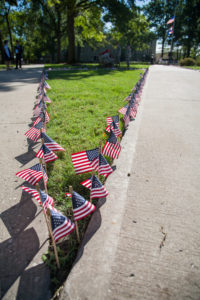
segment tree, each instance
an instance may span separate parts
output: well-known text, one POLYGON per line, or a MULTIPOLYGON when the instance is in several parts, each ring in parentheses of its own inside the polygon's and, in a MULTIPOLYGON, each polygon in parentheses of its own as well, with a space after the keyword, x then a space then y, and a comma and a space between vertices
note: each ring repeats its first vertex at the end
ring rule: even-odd
POLYGON ((174 0, 167 0, 169 1, 161 0, 154 0, 156 1, 151 1, 143 8, 144 12, 148 19, 150 23, 150 24, 157 36, 157 38, 161 38, 162 42, 162 50, 161 57, 163 57, 164 51, 164 45, 167 38, 167 31, 169 27, 170 26, 166 24, 169 19, 174 15, 174 10, 176 1, 174 0))

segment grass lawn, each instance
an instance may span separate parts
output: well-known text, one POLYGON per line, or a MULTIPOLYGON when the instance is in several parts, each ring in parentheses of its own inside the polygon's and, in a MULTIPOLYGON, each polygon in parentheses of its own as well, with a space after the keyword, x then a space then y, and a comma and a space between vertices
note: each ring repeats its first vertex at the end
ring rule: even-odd
POLYGON ((200 70, 200 66, 186 66, 186 68, 197 70, 200 70))
MULTIPOLYGON (((100 69, 94 70, 52 71, 48 73, 49 78, 48 82, 52 89, 48 92, 48 96, 53 102, 47 106, 51 119, 47 127, 47 134, 63 147, 66 149, 66 152, 57 152, 59 159, 53 162, 48 164, 48 174, 49 178, 48 185, 48 192, 55 200, 55 206, 66 215, 70 217, 72 204, 70 198, 66 199, 64 193, 68 191, 68 186, 72 185, 73 189, 89 200, 89 191, 79 183, 91 176, 91 173, 76 175, 71 160, 71 154, 75 152, 89 150, 98 147, 100 141, 103 141, 103 145, 107 138, 104 130, 106 126, 106 117, 116 115, 119 109, 125 104, 124 99, 129 93, 138 80, 141 70, 120 71, 116 70, 107 70, 100 69)), ((76 255, 78 245, 75 236, 74 232, 59 250, 61 265, 61 270, 57 271, 55 265, 55 260, 53 254, 43 255, 44 259, 50 267, 52 274, 53 289, 58 288, 65 279, 70 269, 76 255)), ((88 223, 89 217, 78 222, 82 236, 88 223)))
MULTIPOLYGON (((5 69, 6 69, 6 65, 4 64, 0 64, 0 70, 5 69)), ((16 66, 13 64, 11 64, 10 67, 13 68, 16 66)))
MULTIPOLYGON (((66 69, 75 68, 81 68, 85 67, 89 69, 94 69, 98 68, 99 69, 100 67, 98 63, 81 63, 76 65, 60 64, 45 64, 45 66, 47 69, 50 68, 54 69, 63 68, 68 68, 66 69)), ((149 63, 144 62, 131 62, 130 65, 131 68, 141 69, 142 68, 147 68, 149 67, 149 63)), ((125 68, 127 67, 126 62, 121 62, 120 67, 121 68, 125 68)))

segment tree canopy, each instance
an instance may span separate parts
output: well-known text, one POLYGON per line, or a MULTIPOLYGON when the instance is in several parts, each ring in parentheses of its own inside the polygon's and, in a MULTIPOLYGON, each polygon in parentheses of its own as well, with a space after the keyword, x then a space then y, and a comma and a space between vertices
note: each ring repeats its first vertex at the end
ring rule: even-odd
POLYGON ((148 43, 157 37, 162 40, 163 49, 166 41, 170 42, 170 38, 167 34, 169 27, 167 24, 168 19, 174 15, 176 5, 176 20, 174 30, 174 44, 182 46, 184 50, 185 55, 190 56, 192 50, 199 49, 200 39, 200 0, 185 0, 181 1, 175 0, 157 0, 149 2, 141 8, 136 6, 136 1, 131 0, 127 1, 121 0, 43 0, 2 0, 0 4, 0 46, 2 54, 3 52, 3 40, 8 39, 10 43, 11 50, 13 55, 13 46, 17 38, 24 45, 24 56, 28 62, 40 61, 44 57, 50 61, 59 62, 64 59, 64 60, 72 63, 79 58, 78 52, 85 44, 93 48, 104 45, 107 40, 111 41, 115 43, 119 42, 123 45, 130 44, 136 49, 144 49, 148 47, 148 43), (111 24, 108 31, 104 28, 107 23, 111 24))

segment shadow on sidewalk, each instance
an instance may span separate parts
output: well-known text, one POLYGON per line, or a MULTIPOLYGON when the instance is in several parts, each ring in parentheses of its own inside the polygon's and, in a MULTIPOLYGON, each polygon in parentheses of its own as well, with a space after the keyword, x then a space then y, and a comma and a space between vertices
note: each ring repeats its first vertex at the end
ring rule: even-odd
POLYGON ((13 91, 20 88, 19 84, 17 85, 16 83, 22 83, 22 85, 27 84, 33 84, 38 83, 38 78, 40 78, 42 67, 43 66, 37 66, 39 67, 29 68, 25 68, 21 70, 16 70, 14 69, 10 71, 1 71, 0 74, 0 92, 8 92, 13 91))
POLYGON ((49 272, 46 266, 43 264, 25 271, 26 268, 43 245, 40 246, 39 238, 34 228, 26 228, 41 212, 41 211, 36 215, 37 207, 31 199, 30 195, 23 191, 22 192, 21 201, 17 204, 2 213, 1 216, 3 222, 12 238, 10 238, 1 243, 0 248, 0 259, 1 271, 0 276, 1 286, 0 297, 3 297, 18 277, 21 276, 17 299, 30 299, 28 300, 37 299, 50 299, 45 297, 40 298, 41 293, 49 294, 49 272), (31 274, 36 277, 31 278, 31 274))

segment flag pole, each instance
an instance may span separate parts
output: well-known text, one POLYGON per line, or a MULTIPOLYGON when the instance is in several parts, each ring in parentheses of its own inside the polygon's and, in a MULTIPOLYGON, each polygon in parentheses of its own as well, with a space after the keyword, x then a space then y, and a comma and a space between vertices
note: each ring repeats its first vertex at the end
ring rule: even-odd
POLYGON ((47 208, 47 213, 49 224, 50 234, 52 241, 54 249, 55 256, 58 269, 60 269, 60 265, 59 260, 57 249, 54 237, 53 238, 52 226, 51 217, 51 213, 49 208, 47 208))
MULTIPOLYGON (((74 220, 76 230, 76 234, 78 243, 80 243, 80 241, 79 230, 77 221, 74 220)), ((72 200, 73 188, 72 186, 69 186, 69 193, 71 194, 71 198, 72 200)))
MULTIPOLYGON (((99 156, 100 158, 100 154, 102 153, 102 140, 100 140, 99 145, 99 156)), ((99 170, 100 164, 100 160, 98 160, 98 180, 100 177, 99 170)))
POLYGON ((42 208, 46 223, 48 228, 49 234, 50 236, 50 232, 48 220, 46 214, 42 201, 41 197, 39 184, 37 182, 36 187, 36 188, 39 194, 40 200, 42 204, 42 208))
MULTIPOLYGON (((119 131, 120 129, 120 113, 118 113, 119 121, 119 131)), ((120 142, 122 138, 122 132, 119 137, 120 138, 120 142)))
POLYGON ((92 203, 91 191, 92 187, 92 181, 95 174, 95 173, 94 169, 92 172, 91 183, 90 196, 90 202, 92 203))
POLYGON ((178 0, 176 0, 175 6, 174 15, 173 30, 172 28, 173 32, 172 33, 171 43, 170 52, 172 56, 173 45, 174 33, 175 22, 176 12, 177 4, 178 0))
MULTIPOLYGON (((45 171, 48 176, 47 171, 47 165, 44 159, 43 160, 45 167, 45 171)), ((44 140, 45 139, 41 138, 41 144, 44 145, 44 140)))
POLYGON ((43 178, 44 185, 46 194, 48 194, 47 186, 44 178, 44 174, 43 163, 41 158, 39 158, 39 161, 41 166, 43 178))

